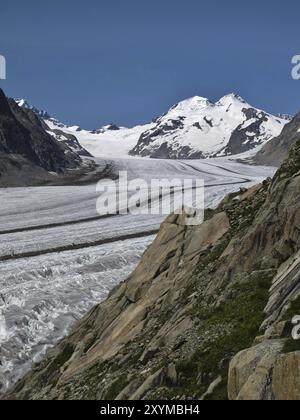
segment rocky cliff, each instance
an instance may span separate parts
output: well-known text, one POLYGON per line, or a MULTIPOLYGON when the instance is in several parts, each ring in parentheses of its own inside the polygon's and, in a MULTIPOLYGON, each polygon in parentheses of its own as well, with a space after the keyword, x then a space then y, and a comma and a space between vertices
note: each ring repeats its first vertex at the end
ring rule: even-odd
POLYGON ((207 210, 204 223, 199 226, 187 226, 184 215, 170 215, 163 224, 156 239, 146 252, 137 268, 127 280, 112 291, 108 299, 89 312, 75 327, 72 334, 50 351, 42 362, 34 366, 31 372, 24 377, 5 398, 12 399, 141 399, 164 398, 229 399, 300 399, 300 342, 291 339, 292 317, 300 312, 300 205, 300 142, 298 141, 274 178, 248 190, 242 190, 225 198, 215 210, 207 210))
POLYGON ((10 101, 13 105, 17 112, 19 112, 15 106, 16 105, 28 114, 30 114, 39 124, 44 130, 58 141, 62 147, 66 146, 65 149, 73 151, 76 155, 91 157, 90 153, 82 147, 75 135, 64 131, 64 125, 60 123, 56 120, 51 117, 46 111, 40 110, 34 106, 30 105, 27 101, 22 99, 11 100, 10 101), (52 129, 47 125, 46 121, 52 122, 54 126, 52 129))
POLYGON ((63 173, 69 169, 77 168, 81 163, 80 157, 65 145, 62 145, 46 132, 41 120, 34 112, 28 109, 22 109, 11 99, 7 99, 3 91, 0 88, 0 184, 9 185, 22 180, 26 183, 26 179, 30 183, 33 179, 48 180, 52 178, 50 172, 63 173))

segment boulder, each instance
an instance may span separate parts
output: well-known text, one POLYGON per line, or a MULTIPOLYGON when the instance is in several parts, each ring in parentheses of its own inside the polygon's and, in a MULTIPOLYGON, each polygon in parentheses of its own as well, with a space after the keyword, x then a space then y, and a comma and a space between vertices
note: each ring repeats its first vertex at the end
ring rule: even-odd
POLYGON ((277 360, 277 358, 283 347, 283 340, 268 340, 248 349, 239 352, 230 362, 228 380, 228 396, 230 400, 252 400, 271 399, 271 391, 269 386, 271 374, 277 360))

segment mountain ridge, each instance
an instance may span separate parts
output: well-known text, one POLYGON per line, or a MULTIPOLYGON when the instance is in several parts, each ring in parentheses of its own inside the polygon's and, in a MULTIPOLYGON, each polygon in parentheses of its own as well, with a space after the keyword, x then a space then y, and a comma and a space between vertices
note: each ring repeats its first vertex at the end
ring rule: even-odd
MULTIPOLYGON (((200 96, 194 96, 181 101, 174 105, 166 112, 149 123, 130 128, 117 126, 113 124, 89 131, 77 126, 68 126, 49 116, 48 112, 36 110, 49 128, 49 132, 60 130, 61 134, 65 133, 76 137, 81 146, 94 156, 99 157, 116 157, 135 156, 155 158, 180 159, 198 159, 212 157, 238 155, 243 153, 253 155, 268 141, 279 134, 288 120, 254 108, 236 93, 232 93, 224 96, 214 103, 208 99, 200 96)), ((30 106, 25 100, 19 100, 19 105, 34 108, 30 106)))

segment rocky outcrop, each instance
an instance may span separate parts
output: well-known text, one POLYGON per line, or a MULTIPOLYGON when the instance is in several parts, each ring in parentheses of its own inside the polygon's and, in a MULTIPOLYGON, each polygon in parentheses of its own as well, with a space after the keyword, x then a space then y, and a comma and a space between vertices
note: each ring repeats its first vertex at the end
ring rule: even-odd
POLYGON ((284 340, 268 340, 263 343, 239 353, 231 362, 229 373, 228 391, 230 399, 245 400, 300 400, 300 351, 286 354, 282 353, 284 344, 284 340))
MULTIPOLYGON (((285 399, 300 399, 300 345, 298 345, 299 352, 284 354, 285 351, 289 351, 289 345, 297 346, 297 342, 291 339, 291 320, 293 316, 300 313, 300 305, 296 304, 300 296, 300 253, 298 252, 282 264, 270 287, 268 303, 264 311, 266 316, 261 328, 265 333, 257 339, 260 343, 237 354, 230 363, 229 374, 228 391, 230 399, 239 399, 243 400, 256 399, 278 400, 285 399)), ((300 227, 299 221, 295 224, 300 227)))
POLYGON ((271 376, 278 357, 283 349, 283 342, 278 340, 272 340, 256 345, 249 349, 242 351, 236 355, 230 363, 228 383, 228 393, 229 399, 233 400, 237 399, 244 400, 272 400, 272 383, 271 376))
POLYGON ((298 254, 300 247, 300 141, 291 152, 288 159, 277 172, 273 180, 267 180, 262 185, 227 196, 215 210, 206 210, 204 224, 195 227, 186 224, 185 215, 170 215, 163 224, 154 242, 145 253, 139 265, 129 278, 112 291, 107 300, 90 311, 75 327, 72 334, 63 340, 14 387, 5 398, 12 399, 151 399, 166 398, 227 399, 299 399, 299 342, 291 339, 291 319, 300 309, 298 291, 298 254))

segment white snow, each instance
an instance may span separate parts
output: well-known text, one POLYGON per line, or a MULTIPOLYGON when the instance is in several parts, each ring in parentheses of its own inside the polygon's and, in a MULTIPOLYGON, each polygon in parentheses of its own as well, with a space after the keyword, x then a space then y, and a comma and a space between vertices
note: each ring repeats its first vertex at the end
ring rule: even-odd
POLYGON ((16 100, 17 104, 21 107, 24 107, 27 103, 25 99, 19 99, 21 100, 16 100))
POLYGON ((120 130, 107 130, 107 127, 103 127, 103 132, 96 134, 86 130, 77 131, 79 127, 69 127, 56 122, 55 120, 44 120, 51 130, 59 128, 66 133, 68 133, 76 136, 81 145, 95 157, 121 157, 128 156, 129 151, 135 146, 141 134, 145 131, 153 127, 153 124, 149 124, 138 126, 131 128, 120 128, 120 130))

